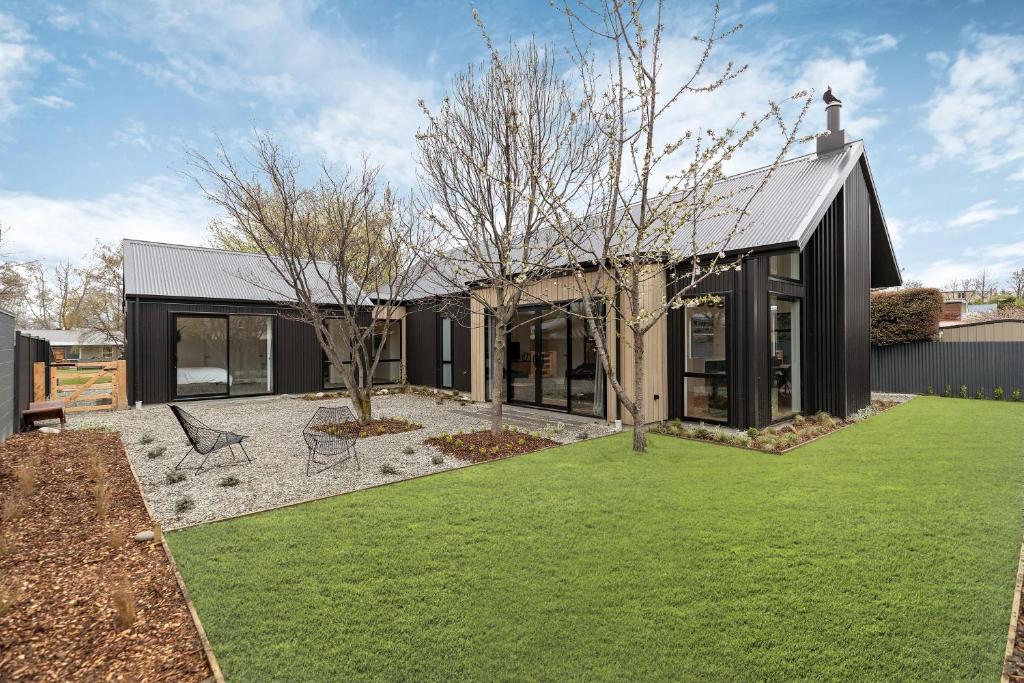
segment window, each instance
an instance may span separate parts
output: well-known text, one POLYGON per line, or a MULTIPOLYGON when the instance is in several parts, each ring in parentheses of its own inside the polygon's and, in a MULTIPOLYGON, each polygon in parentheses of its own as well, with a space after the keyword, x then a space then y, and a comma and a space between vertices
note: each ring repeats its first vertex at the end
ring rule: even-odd
POLYGON ((769 276, 799 281, 801 278, 800 266, 801 262, 799 250, 783 254, 773 255, 769 257, 769 276))
POLYGON ((370 352, 374 352, 383 345, 378 362, 374 370, 372 380, 374 384, 396 384, 401 382, 402 346, 401 340, 402 334, 402 321, 394 321, 378 320, 374 322, 373 335, 373 346, 370 352))
MULTIPOLYGON (((345 321, 341 319, 329 319, 327 323, 328 333, 334 346, 342 356, 342 364, 350 367, 352 362, 349 347, 344 338, 345 321)), ((324 389, 341 389, 345 387, 342 371, 328 360, 325 353, 324 361, 323 382, 324 389)))
POLYGON ((596 345, 584 315, 584 308, 582 302, 575 302, 570 305, 570 342, 569 355, 572 367, 569 372, 569 379, 571 394, 570 409, 573 413, 595 417, 602 417, 604 413, 605 386, 603 365, 597 356, 596 345))
POLYGON ((801 333, 800 300, 786 299, 773 294, 769 296, 769 344, 771 376, 771 412, 772 422, 801 412, 801 356, 800 349, 801 333))
POLYGON ((230 396, 273 393, 272 345, 273 341, 273 320, 271 316, 231 315, 229 319, 229 362, 231 377, 230 396))
POLYGON ((180 397, 269 394, 273 392, 273 315, 203 315, 181 314, 175 316, 176 341, 175 352, 175 396, 180 397))
POLYGON ((440 347, 441 363, 441 387, 448 389, 453 388, 453 376, 452 319, 444 316, 441 320, 441 343, 440 347))
POLYGON ((729 419, 727 359, 727 311, 725 297, 718 302, 684 308, 685 361, 684 366, 684 416, 688 418, 726 423, 729 419))

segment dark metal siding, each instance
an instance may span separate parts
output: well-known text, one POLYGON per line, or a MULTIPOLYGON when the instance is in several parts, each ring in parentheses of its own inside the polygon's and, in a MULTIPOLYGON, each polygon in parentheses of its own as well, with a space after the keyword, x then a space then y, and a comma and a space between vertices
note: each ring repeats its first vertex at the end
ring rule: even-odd
POLYGON ((440 319, 445 316, 453 318, 452 335, 453 349, 453 389, 467 392, 471 390, 471 340, 468 296, 454 300, 417 302, 406 307, 406 333, 407 355, 406 370, 409 383, 429 387, 440 387, 440 319))
POLYGON ((322 355, 313 328, 303 321, 294 319, 294 310, 284 307, 221 303, 132 300, 128 302, 126 323, 128 344, 127 356, 129 391, 130 400, 148 403, 164 403, 173 399, 173 346, 172 313, 194 313, 275 315, 273 372, 275 393, 300 393, 320 390, 322 382, 322 355))
POLYGON ((857 165, 844 184, 845 206, 846 210, 845 319, 844 333, 846 357, 846 400, 844 416, 854 413, 870 404, 870 342, 869 338, 870 318, 869 303, 870 299, 872 254, 871 245, 872 231, 871 200, 861 165, 857 165))
MULTIPOLYGON (((17 432, 21 430, 21 419, 22 413, 34 399, 34 376, 33 365, 37 362, 49 363, 51 351, 49 342, 45 340, 15 332, 13 386, 13 431, 17 432)), ((50 370, 48 366, 44 375, 44 394, 48 392, 50 380, 50 370)))
POLYGON ((15 414, 15 347, 16 337, 14 316, 4 311, 0 311, 0 443, 17 430, 16 423, 21 417, 15 414))
POLYGON ((1008 400, 1014 389, 1024 389, 1024 342, 919 342, 882 347, 872 347, 871 352, 871 387, 876 391, 923 394, 931 387, 936 394, 942 394, 947 384, 956 397, 962 384, 968 387, 969 396, 973 397, 979 388, 984 388, 986 396, 992 397, 992 389, 1002 387, 1008 400))

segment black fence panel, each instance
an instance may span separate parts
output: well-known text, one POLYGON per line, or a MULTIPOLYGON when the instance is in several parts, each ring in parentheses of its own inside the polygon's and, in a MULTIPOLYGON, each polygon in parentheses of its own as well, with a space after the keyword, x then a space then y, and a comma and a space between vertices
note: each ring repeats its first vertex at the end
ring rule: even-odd
POLYGON ((978 389, 984 389, 986 397, 992 397, 993 390, 998 387, 1004 390, 1005 398, 1009 398, 1014 389, 1024 390, 1024 342, 921 342, 871 348, 871 385, 873 391, 920 394, 928 393, 929 388, 941 396, 948 386, 954 396, 958 395, 962 386, 966 386, 970 396, 974 397, 978 389))
POLYGON ((13 433, 15 416, 14 412, 15 406, 14 392, 15 388, 15 319, 13 315, 5 311, 0 311, 0 443, 13 433))
POLYGON ((34 362, 46 362, 47 366, 44 378, 43 395, 47 393, 50 380, 51 347, 48 341, 16 332, 13 357, 14 362, 13 373, 13 411, 11 424, 14 432, 21 431, 22 413, 34 399, 35 392, 34 381, 34 362))

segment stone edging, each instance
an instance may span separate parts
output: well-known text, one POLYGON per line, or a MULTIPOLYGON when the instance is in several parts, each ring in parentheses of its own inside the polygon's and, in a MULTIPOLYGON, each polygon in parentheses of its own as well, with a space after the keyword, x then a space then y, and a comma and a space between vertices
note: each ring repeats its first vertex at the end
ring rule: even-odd
MULTIPOLYGON (((216 683, 225 683, 224 677, 200 619, 197 611, 188 593, 186 585, 162 532, 160 544, 173 572, 180 591, 184 598, 193 622, 196 628, 206 657, 216 683)), ((126 459, 148 515, 153 524, 158 524, 143 491, 138 475, 122 441, 119 434, 118 439, 122 445, 122 451, 126 459)))
POLYGON ((1016 645, 1022 586, 1024 586, 1024 544, 1023 542, 1019 558, 1018 569, 1014 589, 1014 597, 1011 608, 1010 621, 1001 677, 1001 683, 1009 683, 1008 670, 1009 659, 1013 656, 1016 645))

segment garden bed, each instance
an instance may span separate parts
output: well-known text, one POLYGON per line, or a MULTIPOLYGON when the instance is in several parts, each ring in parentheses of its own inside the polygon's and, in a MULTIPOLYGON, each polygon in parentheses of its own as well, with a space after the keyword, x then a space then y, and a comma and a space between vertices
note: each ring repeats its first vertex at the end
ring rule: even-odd
POLYGON ((118 435, 94 431, 73 431, 50 436, 37 433, 14 436, 0 447, 0 492, 5 500, 0 523, 0 675, 1 680, 205 680, 212 675, 199 634, 163 546, 156 541, 136 542, 133 535, 153 528, 118 435))
POLYGON ((481 430, 467 433, 443 434, 428 439, 423 442, 437 449, 446 455, 473 462, 483 462, 531 452, 559 445, 556 441, 534 434, 530 434, 506 428, 500 435, 495 436, 488 430, 481 430))
POLYGON ((329 424, 316 427, 320 431, 336 436, 353 436, 359 438, 366 438, 391 434, 397 434, 422 429, 424 425, 406 419, 386 417, 372 420, 362 425, 356 421, 350 421, 334 424, 329 424))
POLYGON ((743 432, 703 424, 689 425, 678 420, 660 424, 653 430, 659 433, 680 438, 710 442, 764 452, 781 454, 892 408, 901 402, 886 400, 873 400, 870 405, 851 418, 845 420, 820 412, 813 416, 797 416, 789 423, 760 429, 752 428, 743 432))

